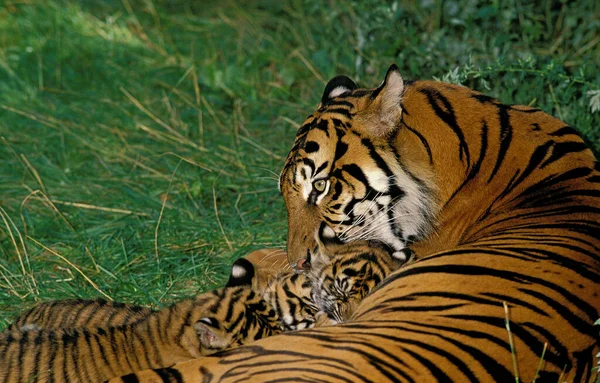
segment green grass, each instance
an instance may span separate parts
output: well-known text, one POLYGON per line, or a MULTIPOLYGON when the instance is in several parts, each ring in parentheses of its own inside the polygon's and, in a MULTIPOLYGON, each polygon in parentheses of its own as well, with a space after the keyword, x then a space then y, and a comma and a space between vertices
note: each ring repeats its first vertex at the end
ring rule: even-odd
POLYGON ((567 5, 557 1, 537 5, 521 0, 488 3, 458 2, 403 2, 396 4, 355 1, 251 1, 240 7, 236 1, 131 0, 103 1, 6 0, 0 7, 0 278, 0 328, 16 313, 40 300, 108 295, 113 299, 156 306, 223 284, 232 260, 256 248, 285 245, 286 213, 277 189, 276 178, 298 126, 317 104, 327 78, 344 72, 368 87, 378 84, 389 65, 396 61, 406 78, 438 78, 461 83, 509 102, 533 105, 564 119, 581 131, 596 149, 600 149, 600 113, 591 110, 600 103, 600 56, 600 3, 590 0, 567 5))

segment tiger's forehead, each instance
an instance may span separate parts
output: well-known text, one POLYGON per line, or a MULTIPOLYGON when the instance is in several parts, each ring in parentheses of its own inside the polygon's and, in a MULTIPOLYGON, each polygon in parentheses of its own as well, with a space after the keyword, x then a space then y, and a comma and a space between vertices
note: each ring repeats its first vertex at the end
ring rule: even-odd
POLYGON ((297 165, 302 163, 306 158, 311 157, 317 161, 324 160, 334 154, 339 141, 351 131, 356 120, 372 101, 374 93, 374 89, 357 89, 334 98, 321 106, 312 114, 308 116, 297 132, 294 143, 289 153, 279 179, 279 188, 281 192, 286 178, 292 178, 297 165))
POLYGON ((327 104, 321 107, 306 119, 297 132, 294 143, 287 158, 283 173, 297 161, 298 157, 305 153, 308 154, 316 152, 322 149, 322 146, 327 144, 327 142, 334 142, 336 137, 352 127, 352 120, 356 114, 356 102, 355 98, 345 97, 333 100, 327 104))

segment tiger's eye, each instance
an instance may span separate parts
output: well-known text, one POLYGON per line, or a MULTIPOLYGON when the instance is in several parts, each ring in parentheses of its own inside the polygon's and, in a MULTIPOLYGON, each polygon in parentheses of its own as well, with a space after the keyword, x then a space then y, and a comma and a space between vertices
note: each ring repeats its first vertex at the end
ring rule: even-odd
POLYGON ((326 188, 327 183, 326 180, 318 180, 313 183, 313 188, 319 192, 323 192, 326 188))

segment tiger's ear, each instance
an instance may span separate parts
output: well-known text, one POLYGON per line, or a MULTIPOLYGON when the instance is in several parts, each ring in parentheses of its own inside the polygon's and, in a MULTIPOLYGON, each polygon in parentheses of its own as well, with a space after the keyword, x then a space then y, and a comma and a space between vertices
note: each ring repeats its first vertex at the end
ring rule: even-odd
POLYGON ((320 107, 332 100, 334 98, 351 91, 357 89, 357 85, 349 78, 345 76, 336 76, 328 82, 325 88, 319 107, 320 107))
POLYGON ((398 126, 402 112, 401 103, 404 90, 404 82, 402 77, 396 64, 392 64, 388 70, 385 79, 381 85, 373 91, 373 101, 369 107, 368 124, 370 133, 379 137, 385 137, 392 133, 398 126))
POLYGON ((249 261, 243 258, 239 258, 233 263, 228 282, 226 283, 226 287, 245 286, 252 286, 252 281, 255 275, 254 265, 249 261))
POLYGON ((227 348, 231 345, 231 334, 229 334, 225 331, 219 328, 215 319, 206 317, 207 318, 201 318, 198 322, 194 323, 193 327, 197 334, 202 348, 201 350, 203 355, 208 355, 227 348))

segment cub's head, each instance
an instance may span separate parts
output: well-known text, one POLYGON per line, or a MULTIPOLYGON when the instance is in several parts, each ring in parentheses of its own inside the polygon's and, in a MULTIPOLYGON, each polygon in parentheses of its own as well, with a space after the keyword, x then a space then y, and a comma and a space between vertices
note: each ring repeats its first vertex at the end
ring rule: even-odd
POLYGON ((357 241, 349 243, 325 246, 320 242, 316 250, 311 253, 312 266, 308 276, 312 283, 312 298, 319 309, 335 322, 342 322, 348 319, 358 304, 380 283, 392 272, 401 266, 404 261, 394 258, 395 252, 386 245, 375 241, 357 241))
POLYGON ((242 286, 251 287, 254 291, 260 294, 266 302, 276 313, 279 319, 279 326, 282 330, 291 331, 313 327, 317 310, 311 299, 311 284, 306 275, 293 272, 289 266, 285 251, 278 249, 264 249, 255 251, 242 258, 238 259, 234 262, 226 287, 242 286))
POLYGON ((409 241, 422 238, 429 228, 432 215, 431 194, 424 182, 412 174, 395 146, 395 135, 401 124, 403 111, 401 102, 406 85, 394 64, 380 86, 372 89, 358 89, 353 81, 344 76, 335 77, 327 85, 318 108, 300 127, 280 177, 280 189, 285 201, 288 213, 288 259, 293 266, 301 260, 301 265, 308 269, 307 254, 316 247, 315 234, 325 241, 351 242, 357 240, 378 240, 392 248, 400 258, 409 241))

